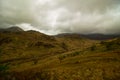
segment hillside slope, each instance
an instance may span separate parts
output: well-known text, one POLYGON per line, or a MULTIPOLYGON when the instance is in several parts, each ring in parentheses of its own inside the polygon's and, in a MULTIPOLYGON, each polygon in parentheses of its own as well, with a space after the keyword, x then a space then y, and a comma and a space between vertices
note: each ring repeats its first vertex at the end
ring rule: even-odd
POLYGON ((77 36, 79 35, 61 36, 63 37, 50 36, 34 31, 24 31, 20 32, 9 32, 5 33, 1 32, 0 35, 0 66, 1 64, 0 68, 0 80, 119 80, 120 78, 120 38, 117 38, 109 40, 100 41, 90 40, 83 37, 77 36))

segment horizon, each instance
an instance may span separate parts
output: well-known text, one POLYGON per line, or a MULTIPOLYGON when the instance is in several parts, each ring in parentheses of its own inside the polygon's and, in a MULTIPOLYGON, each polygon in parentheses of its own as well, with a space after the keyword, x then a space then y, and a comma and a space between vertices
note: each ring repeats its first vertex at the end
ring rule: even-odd
MULTIPOLYGON (((45 34, 46 35, 51 36, 62 35, 66 34, 65 35, 67 34, 68 35, 76 34, 74 35, 94 35, 105 36, 109 36, 114 35, 115 36, 119 36, 120 34, 110 34, 98 33, 86 33, 88 34, 82 33, 76 33, 78 32, 71 33, 73 32, 69 33, 71 32, 66 33, 66 32, 55 34, 47 34, 43 32, 39 31, 41 30, 32 29, 28 30, 24 30, 24 29, 18 26, 10 26, 12 27, 4 28, 0 28, 1 31, 1 29, 4 30, 12 28, 19 28, 26 32, 27 31, 34 31, 45 34)), ((8 32, 9 32, 9 31, 8 30, 8 32)), ((20 32, 21 32, 21 31, 20 30, 20 32)))

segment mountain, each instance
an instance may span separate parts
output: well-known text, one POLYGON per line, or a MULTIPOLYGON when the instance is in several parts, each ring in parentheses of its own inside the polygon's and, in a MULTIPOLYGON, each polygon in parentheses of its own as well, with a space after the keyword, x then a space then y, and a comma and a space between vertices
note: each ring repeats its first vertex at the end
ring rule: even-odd
POLYGON ((3 53, 7 53, 9 57, 10 55, 11 57, 9 58, 13 58, 15 57, 13 53, 14 53, 18 56, 16 57, 26 57, 24 56, 26 53, 26 56, 30 56, 35 55, 42 56, 40 55, 44 56, 54 54, 59 54, 64 52, 69 51, 80 48, 81 46, 81 49, 88 47, 94 43, 95 43, 94 41, 82 38, 77 38, 77 35, 76 38, 68 38, 70 37, 66 38, 67 37, 63 38, 58 38, 54 36, 49 36, 39 32, 31 30, 27 31, 17 30, 20 28, 13 27, 6 30, 12 30, 9 32, 0 33, 0 49, 4 50, 3 51, 3 53), (16 31, 18 31, 20 32, 18 32, 16 33, 16 31), (11 31, 14 30, 15 30, 15 31, 11 31), (20 56, 18 55, 21 54, 20 56))
POLYGON ((2 29, 4 28, 0 29, 0 32, 18 32, 25 31, 17 26, 13 26, 9 28, 6 28, 2 29))
POLYGON ((64 34, 59 34, 55 36, 58 37, 75 37, 79 38, 77 37, 82 38, 80 37, 85 38, 95 40, 104 40, 113 39, 119 37, 120 37, 120 34, 96 34, 98 33, 90 34, 86 34, 72 33, 62 33, 64 34))
POLYGON ((89 36, 86 37, 80 34, 62 34, 54 36, 45 35, 45 34, 35 31, 31 30, 27 31, 18 30, 12 27, 12 31, 4 32, 0 32, 0 80, 119 80, 120 78, 120 38, 118 37, 113 38, 113 37, 107 40, 105 39, 95 40, 98 35, 98 34, 94 35, 94 40, 88 38, 89 36))

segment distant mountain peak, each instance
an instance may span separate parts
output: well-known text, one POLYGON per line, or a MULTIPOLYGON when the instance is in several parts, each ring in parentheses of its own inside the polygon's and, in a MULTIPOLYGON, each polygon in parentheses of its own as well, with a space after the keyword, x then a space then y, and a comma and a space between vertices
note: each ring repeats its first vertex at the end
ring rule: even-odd
POLYGON ((17 26, 12 26, 8 28, 4 28, 0 29, 0 32, 19 32, 24 31, 24 30, 17 26))
POLYGON ((9 28, 6 29, 9 31, 17 32, 20 31, 24 31, 24 30, 17 26, 13 26, 9 28))

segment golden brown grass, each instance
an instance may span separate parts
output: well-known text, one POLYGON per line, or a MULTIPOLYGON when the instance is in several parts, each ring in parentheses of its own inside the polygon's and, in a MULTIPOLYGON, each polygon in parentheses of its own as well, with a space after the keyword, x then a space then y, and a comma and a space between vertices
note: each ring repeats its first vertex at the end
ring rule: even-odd
POLYGON ((8 64, 9 69, 7 70, 7 74, 0 76, 0 80, 119 80, 120 78, 120 44, 119 39, 117 39, 106 41, 103 42, 90 40, 82 38, 74 38, 68 37, 58 38, 52 37, 42 34, 35 32, 21 32, 16 34, 14 33, 10 33, 11 35, 6 34, 8 33, 1 33, 0 36, 0 46, 0 56, 1 54, 0 60, 0 64, 8 64), (108 44, 109 45, 111 46, 109 48, 108 44), (26 37, 22 36, 25 35, 26 37), (59 58, 62 57, 62 59, 59 58))

